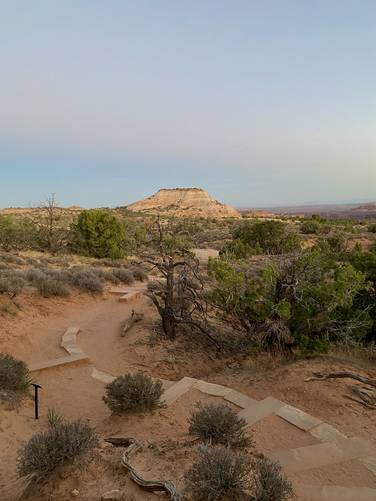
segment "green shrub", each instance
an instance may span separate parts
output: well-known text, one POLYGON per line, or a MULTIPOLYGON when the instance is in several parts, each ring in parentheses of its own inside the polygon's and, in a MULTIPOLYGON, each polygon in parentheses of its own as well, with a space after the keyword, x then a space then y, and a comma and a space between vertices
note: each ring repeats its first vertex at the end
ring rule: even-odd
POLYGON ((57 467, 71 461, 76 457, 84 455, 96 446, 98 442, 95 432, 90 426, 80 421, 73 422, 62 422, 50 427, 47 431, 33 435, 23 448, 18 452, 17 466, 19 475, 35 474, 40 478, 51 472, 57 467))
POLYGON ((260 253, 273 254, 281 254, 295 251, 301 249, 301 241, 297 234, 292 232, 287 224, 280 221, 271 221, 246 222, 240 225, 233 233, 233 238, 239 240, 253 249, 261 249, 260 253))
POLYGON ((245 420, 238 417, 237 413, 232 410, 228 405, 222 404, 211 404, 203 405, 199 404, 196 409, 191 415, 189 419, 189 433, 198 437, 203 441, 215 444, 221 444, 236 447, 245 447, 251 444, 251 439, 247 437, 245 428, 246 424, 245 420))
POLYGON ((368 228, 368 232, 372 233, 376 233, 376 223, 373 223, 369 225, 368 228))
POLYGON ((141 373, 131 374, 129 373, 117 378, 106 386, 106 395, 102 398, 113 413, 120 413, 132 411, 150 411, 161 406, 160 398, 163 392, 162 382, 159 380, 154 380, 150 377, 141 373))
POLYGON ((27 392, 30 385, 30 380, 28 368, 24 362, 16 359, 8 354, 0 353, 0 394, 5 400, 12 399, 15 397, 20 397, 27 392))
POLYGON ((116 217, 105 210, 97 209, 82 211, 78 217, 77 223, 73 227, 73 235, 72 246, 74 250, 85 255, 101 258, 107 258, 116 259, 124 257, 125 233, 124 226, 116 217))
POLYGON ((283 475, 281 467, 279 463, 270 460, 262 455, 260 455, 253 458, 252 464, 252 468, 255 473, 256 484, 255 487, 255 494, 252 499, 259 501, 283 501, 289 499, 293 493, 292 486, 288 479, 283 475))
POLYGON ((319 233, 320 229, 320 222, 314 219, 313 220, 311 219, 312 220, 307 220, 302 223, 300 227, 300 229, 301 233, 306 234, 315 234, 319 233))
POLYGON ((187 486, 186 490, 193 495, 194 499, 200 501, 213 501, 226 500, 237 501, 248 499, 247 494, 252 485, 251 478, 251 462, 244 453, 236 452, 223 446, 216 446, 214 447, 201 447, 199 451, 197 459, 185 476, 187 486))

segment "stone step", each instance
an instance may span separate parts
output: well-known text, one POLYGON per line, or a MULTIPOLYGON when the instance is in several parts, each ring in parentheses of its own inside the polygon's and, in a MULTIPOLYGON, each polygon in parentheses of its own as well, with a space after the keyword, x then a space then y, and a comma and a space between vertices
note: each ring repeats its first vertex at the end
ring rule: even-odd
POLYGON ((142 293, 139 291, 135 292, 127 293, 119 297, 119 302, 124 303, 128 303, 135 300, 139 299, 142 297, 142 293))
POLYGON ((339 440, 335 442, 325 443, 293 449, 289 449, 278 451, 274 451, 269 454, 270 457, 279 461, 284 469, 287 473, 298 472, 310 469, 323 467, 328 465, 365 457, 370 456, 376 451, 370 442, 361 438, 348 438, 350 439, 339 440))
POLYGON ((74 363, 85 360, 88 360, 88 356, 85 354, 80 354, 78 355, 74 355, 63 357, 58 358, 43 362, 29 365, 29 372, 33 372, 47 369, 66 365, 74 363))
POLYGON ((336 442, 336 441, 348 438, 342 433, 332 426, 326 423, 322 423, 308 431, 309 433, 320 441, 323 442, 336 442))
POLYGON ((162 397, 166 405, 170 405, 187 392, 194 386, 198 379, 187 377, 181 378, 181 380, 174 384, 168 389, 164 393, 162 397))
POLYGON ((322 421, 312 416, 297 408, 290 405, 285 405, 277 410, 275 414, 304 431, 308 431, 316 426, 321 425, 322 421))
POLYGON ((296 493, 305 500, 310 501, 376 501, 376 490, 368 487, 355 487, 333 486, 318 486, 320 485, 308 486, 303 485, 296 488, 296 493))
POLYGON ((359 461, 370 471, 376 476, 376 455, 372 456, 370 456, 362 458, 359 461))
POLYGON ((82 354, 83 353, 81 349, 77 346, 77 336, 80 330, 80 327, 76 326, 70 326, 65 332, 62 337, 61 343, 61 347, 66 350, 69 354, 74 355, 82 354))
POLYGON ((229 393, 232 391, 231 388, 226 387, 222 385, 210 383, 202 380, 198 380, 195 384, 194 387, 199 390, 203 393, 214 396, 224 397, 229 393))
POLYGON ((253 403, 243 410, 238 413, 238 416, 246 420, 248 426, 252 425, 263 418, 276 412, 276 410, 287 404, 272 397, 268 397, 256 403, 253 403))
POLYGON ((106 384, 108 384, 115 380, 116 378, 110 374, 99 370, 94 367, 93 367, 92 371, 91 376, 92 377, 106 384))
POLYGON ((257 403, 258 401, 253 399, 245 394, 241 393, 236 390, 232 390, 224 396, 224 399, 244 409, 248 407, 253 404, 257 403))

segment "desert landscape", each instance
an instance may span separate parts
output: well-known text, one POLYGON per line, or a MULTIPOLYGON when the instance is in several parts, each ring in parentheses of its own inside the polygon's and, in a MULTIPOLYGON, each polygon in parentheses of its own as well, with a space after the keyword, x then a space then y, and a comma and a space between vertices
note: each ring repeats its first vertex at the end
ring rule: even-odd
POLYGON ((326 219, 321 216, 293 217, 271 214, 243 214, 213 199, 203 189, 165 189, 144 201, 114 209, 59 208, 53 196, 37 208, 3 210, 0 216, 0 330, 1 442, 0 499, 56 500, 154 499, 161 490, 172 499, 372 500, 376 492, 375 350, 374 281, 376 235, 373 221, 326 219), (221 461, 244 469, 244 475, 231 487, 210 487, 221 461), (35 395, 30 383, 39 384, 39 419, 35 419, 35 395), (244 445, 229 445, 233 425, 244 445), (64 425, 71 439, 80 432, 86 435, 64 446, 64 425), (205 477, 204 464, 210 462, 210 479, 205 477), (47 440, 58 441, 50 452, 47 440))
POLYGON ((376 2, 371 0, 164 1, 40 1, 0 2, 0 501, 376 501, 376 125, 375 118, 376 2))

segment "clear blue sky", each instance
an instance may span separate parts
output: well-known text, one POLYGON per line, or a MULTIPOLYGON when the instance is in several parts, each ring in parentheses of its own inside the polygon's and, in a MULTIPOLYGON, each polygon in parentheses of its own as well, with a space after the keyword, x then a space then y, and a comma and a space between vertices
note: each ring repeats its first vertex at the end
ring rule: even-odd
POLYGON ((89 206, 126 204, 150 194, 161 187, 201 186, 219 199, 240 206, 256 206, 328 201, 376 201, 376 0, 110 0, 18 1, 0 0, 0 206, 36 204, 53 191, 61 203, 89 206))

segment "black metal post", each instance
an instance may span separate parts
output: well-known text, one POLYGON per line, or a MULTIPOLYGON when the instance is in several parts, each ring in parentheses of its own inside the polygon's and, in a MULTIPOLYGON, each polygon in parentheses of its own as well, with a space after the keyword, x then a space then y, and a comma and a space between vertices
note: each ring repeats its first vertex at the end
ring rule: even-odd
POLYGON ((34 383, 31 383, 33 387, 34 385, 35 394, 34 398, 35 410, 35 419, 39 419, 39 408, 38 391, 41 387, 42 388, 39 384, 34 383))

